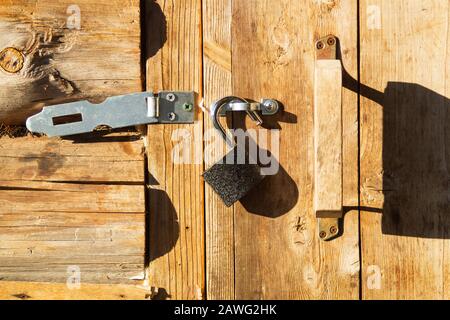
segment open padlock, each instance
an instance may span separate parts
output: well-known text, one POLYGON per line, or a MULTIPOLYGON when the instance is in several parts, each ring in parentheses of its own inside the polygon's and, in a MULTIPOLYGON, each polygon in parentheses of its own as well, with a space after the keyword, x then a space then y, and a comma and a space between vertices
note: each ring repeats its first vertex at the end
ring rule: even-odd
POLYGON ((204 179, 221 198, 227 207, 231 206, 242 198, 265 178, 261 166, 258 162, 258 155, 250 154, 248 146, 244 139, 236 141, 234 136, 228 134, 224 127, 220 124, 219 117, 226 116, 226 112, 246 112, 257 125, 261 125, 263 121, 260 115, 274 115, 279 111, 280 107, 277 101, 269 99, 263 99, 260 103, 254 102, 250 102, 245 99, 230 96, 219 100, 213 103, 210 108, 210 115, 214 125, 226 142, 232 149, 228 154, 215 164, 203 174, 204 179))

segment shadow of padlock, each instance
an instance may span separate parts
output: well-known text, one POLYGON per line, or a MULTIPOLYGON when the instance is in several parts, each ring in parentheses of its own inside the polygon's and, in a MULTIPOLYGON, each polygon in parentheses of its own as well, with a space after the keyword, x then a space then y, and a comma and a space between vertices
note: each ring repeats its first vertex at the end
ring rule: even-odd
POLYGON ((262 171, 262 167, 258 162, 258 155, 249 153, 248 145, 245 140, 239 139, 237 143, 232 135, 231 137, 219 121, 219 116, 225 116, 227 112, 246 112, 257 125, 261 125, 263 121, 258 112, 264 115, 274 115, 279 111, 280 107, 277 101, 269 99, 263 99, 261 103, 251 102, 241 98, 230 96, 214 102, 210 108, 210 115, 214 125, 228 145, 233 149, 203 174, 204 179, 219 196, 228 208, 241 199, 251 190, 263 180, 265 176, 262 171))

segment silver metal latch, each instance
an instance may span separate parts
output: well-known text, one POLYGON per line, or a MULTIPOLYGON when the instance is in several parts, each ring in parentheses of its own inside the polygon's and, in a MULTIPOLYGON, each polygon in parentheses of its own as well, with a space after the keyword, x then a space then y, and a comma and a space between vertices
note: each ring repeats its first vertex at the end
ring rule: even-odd
POLYGON ((214 102, 210 108, 210 116, 214 126, 221 134, 229 146, 234 147, 234 143, 231 137, 229 137, 220 122, 218 117, 225 117, 228 112, 236 112, 241 111, 246 113, 258 126, 263 124, 263 121, 259 113, 264 116, 274 115, 279 112, 280 108, 278 101, 271 99, 262 99, 260 103, 248 101, 245 99, 233 96, 229 96, 214 102))
POLYGON ((162 92, 155 94, 148 92, 139 93, 110 97, 101 103, 95 104, 85 100, 81 101, 44 107, 41 112, 27 119, 26 123, 27 129, 31 132, 46 134, 48 136, 65 136, 91 132, 101 126, 106 126, 113 129, 145 124, 164 123, 193 123, 194 120, 195 92, 162 92))

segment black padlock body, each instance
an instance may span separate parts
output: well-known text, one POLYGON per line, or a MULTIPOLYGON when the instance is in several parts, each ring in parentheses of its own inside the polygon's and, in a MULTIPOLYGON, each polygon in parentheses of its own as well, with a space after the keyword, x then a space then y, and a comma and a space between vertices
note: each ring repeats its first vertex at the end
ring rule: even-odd
POLYGON ((203 174, 204 179, 220 197, 228 208, 236 202, 243 198, 246 194, 262 181, 266 177, 262 173, 262 167, 248 155, 246 150, 245 154, 238 157, 242 150, 236 146, 225 156, 203 174))

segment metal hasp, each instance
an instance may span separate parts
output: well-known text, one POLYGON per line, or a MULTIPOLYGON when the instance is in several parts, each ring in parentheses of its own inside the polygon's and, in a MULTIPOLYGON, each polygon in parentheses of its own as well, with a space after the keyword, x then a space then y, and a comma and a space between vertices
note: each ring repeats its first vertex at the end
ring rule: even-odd
POLYGON ((326 241, 336 238, 340 233, 340 223, 343 216, 343 163, 342 148, 343 144, 342 131, 342 68, 341 63, 337 58, 337 40, 335 36, 331 35, 318 40, 315 44, 316 57, 315 66, 314 101, 314 152, 315 158, 314 181, 314 209, 318 223, 318 234, 320 239, 326 241))
POLYGON ((41 112, 27 119, 26 124, 28 130, 32 132, 45 134, 48 136, 64 136, 73 135, 91 132, 101 126, 106 126, 113 129, 145 124, 166 123, 193 123, 194 119, 195 92, 162 92, 155 94, 148 92, 140 93, 110 97, 101 103, 95 104, 88 101, 82 101, 44 107, 41 112))

